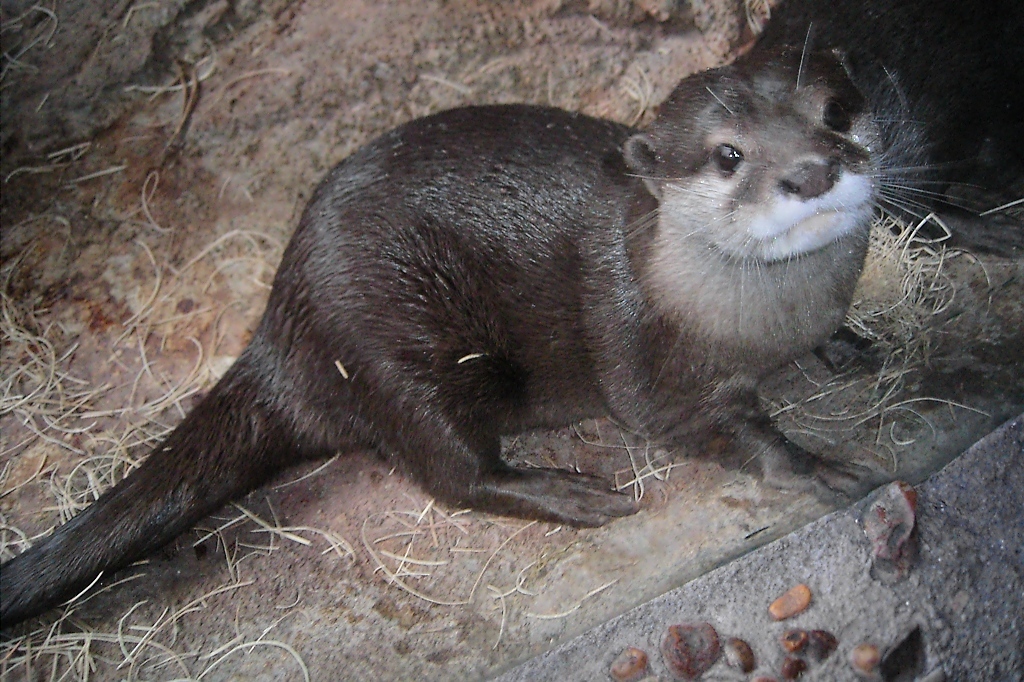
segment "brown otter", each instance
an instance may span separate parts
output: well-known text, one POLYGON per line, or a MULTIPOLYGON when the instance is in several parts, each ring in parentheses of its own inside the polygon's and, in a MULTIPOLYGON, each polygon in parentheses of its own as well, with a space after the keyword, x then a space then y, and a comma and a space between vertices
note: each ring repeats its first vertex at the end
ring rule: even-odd
POLYGON ((563 470, 512 468, 501 458, 499 435, 609 414, 652 439, 695 447, 715 434, 731 439, 735 450, 758 461, 766 480, 781 486, 817 486, 803 473, 813 468, 830 485, 842 485, 844 471, 797 448, 782 436, 759 405, 755 388, 765 373, 817 346, 840 325, 862 267, 876 195, 873 126, 861 96, 833 54, 780 50, 760 61, 706 72, 680 83, 647 131, 550 108, 512 105, 462 108, 413 121, 368 144, 334 168, 315 191, 280 264, 264 316, 250 344, 219 383, 134 473, 49 537, 2 567, 0 591, 4 627, 46 609, 89 583, 99 572, 119 568, 164 544, 225 502, 253 488, 287 464, 366 446, 394 456, 440 501, 492 512, 592 527, 638 511, 634 501, 599 479, 563 470))

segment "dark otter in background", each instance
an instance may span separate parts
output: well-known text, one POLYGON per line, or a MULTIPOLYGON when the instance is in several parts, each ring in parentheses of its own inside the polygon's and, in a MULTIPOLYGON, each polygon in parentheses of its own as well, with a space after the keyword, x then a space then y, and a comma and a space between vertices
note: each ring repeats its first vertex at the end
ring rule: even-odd
POLYGON ((86 586, 99 572, 119 568, 164 544, 227 501, 250 490, 288 464, 367 446, 395 456, 435 497, 451 505, 594 527, 638 510, 633 500, 596 478, 568 471, 511 467, 501 457, 499 435, 609 414, 652 439, 697 448, 714 435, 729 437, 740 456, 756 458, 766 480, 781 486, 812 487, 811 468, 832 486, 846 482, 842 465, 832 467, 787 442, 759 405, 755 388, 764 374, 823 342, 841 323, 863 264, 876 197, 875 132, 861 96, 833 55, 782 50, 757 62, 710 71, 683 81, 646 132, 560 110, 525 106, 470 107, 416 120, 370 143, 331 171, 313 195, 280 264, 264 316, 251 342, 225 376, 138 469, 49 538, 2 566, 0 589, 4 627, 46 609, 86 586))
POLYGON ((1007 255, 1024 254, 1024 224, 1019 207, 1016 213, 998 213, 981 220, 978 214, 1024 198, 1024 3, 1019 0, 993 0, 980 5, 962 0, 852 0, 832 3, 815 0, 783 0, 755 47, 738 61, 757 65, 782 45, 805 45, 814 50, 835 49, 841 53, 853 80, 865 95, 879 130, 882 198, 887 207, 913 222, 934 211, 949 225, 954 241, 967 247, 1007 255))

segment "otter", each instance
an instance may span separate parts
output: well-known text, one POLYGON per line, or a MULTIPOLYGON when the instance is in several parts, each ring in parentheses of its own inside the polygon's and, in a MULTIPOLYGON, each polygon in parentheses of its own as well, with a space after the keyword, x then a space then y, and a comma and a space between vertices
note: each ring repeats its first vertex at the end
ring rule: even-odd
POLYGON ((89 584, 99 572, 120 568, 165 544, 206 515, 294 463, 361 447, 395 457, 430 494, 450 505, 580 526, 598 526, 638 510, 636 503, 599 478, 562 470, 512 467, 502 459, 499 436, 608 414, 654 441, 697 449, 712 438, 728 440, 743 459, 754 458, 766 482, 783 487, 850 490, 858 472, 812 455, 786 440, 760 406, 756 390, 763 375, 817 346, 840 326, 862 268, 877 191, 876 132, 862 96, 835 55, 782 48, 755 64, 728 66, 683 80, 645 131, 563 110, 523 105, 457 108, 410 122, 364 146, 329 172, 314 192, 283 255, 263 317, 249 344, 231 368, 140 467, 48 538, 6 563, 0 573, 0 612, 5 627, 45 610, 89 584))

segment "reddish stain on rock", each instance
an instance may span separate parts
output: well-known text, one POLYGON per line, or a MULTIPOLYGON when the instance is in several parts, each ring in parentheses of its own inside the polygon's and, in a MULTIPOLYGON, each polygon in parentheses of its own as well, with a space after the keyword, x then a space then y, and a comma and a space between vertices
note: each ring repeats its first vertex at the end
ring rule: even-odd
POLYGON ((668 628, 668 633, 662 643, 661 649, 666 666, 677 679, 696 680, 716 662, 720 654, 720 644, 718 634, 710 624, 703 622, 701 623, 673 625, 668 628))

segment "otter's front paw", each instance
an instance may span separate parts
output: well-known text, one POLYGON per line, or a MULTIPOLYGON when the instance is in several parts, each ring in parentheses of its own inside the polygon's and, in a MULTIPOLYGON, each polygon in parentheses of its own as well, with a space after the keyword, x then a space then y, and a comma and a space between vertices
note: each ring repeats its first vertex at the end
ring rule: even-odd
POLYGON ((768 484, 781 489, 811 492, 818 498, 830 503, 838 502, 845 503, 861 497, 886 479, 874 469, 852 462, 826 459, 809 452, 788 441, 767 450, 759 456, 764 480, 768 484))

